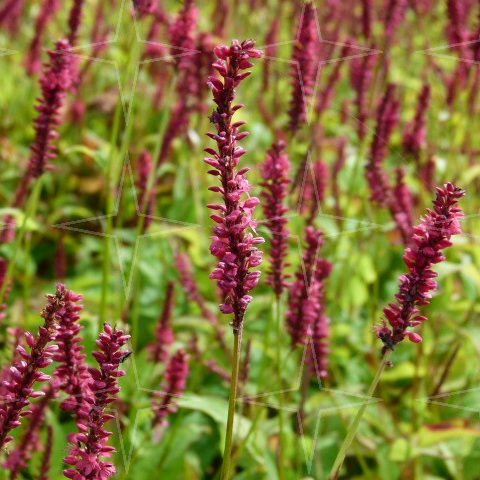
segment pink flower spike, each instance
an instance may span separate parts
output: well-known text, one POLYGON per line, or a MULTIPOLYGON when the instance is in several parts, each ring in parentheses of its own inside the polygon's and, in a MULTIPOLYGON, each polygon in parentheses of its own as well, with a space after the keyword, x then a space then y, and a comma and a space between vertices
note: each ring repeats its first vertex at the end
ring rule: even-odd
POLYGON ((258 201, 252 197, 242 200, 243 196, 251 189, 244 172, 235 170, 245 150, 237 144, 240 124, 231 122, 238 105, 233 105, 235 89, 245 77, 240 72, 251 67, 250 59, 259 57, 262 53, 254 49, 255 43, 251 40, 240 42, 234 39, 230 47, 221 46, 214 49, 219 60, 213 65, 223 79, 211 78, 209 83, 217 106, 210 119, 216 128, 216 133, 207 134, 217 142, 217 152, 210 149, 206 152, 214 156, 219 165, 209 172, 218 178, 223 186, 210 189, 221 193, 225 210, 214 216, 216 223, 211 251, 218 259, 217 267, 211 275, 223 293, 224 301, 220 308, 223 313, 234 314, 233 324, 234 331, 238 331, 242 326, 245 313, 250 297, 246 294, 257 285, 259 273, 250 271, 251 267, 259 266, 261 259, 261 253, 255 246, 261 237, 255 238, 247 229, 254 229, 256 224, 252 219, 252 215, 258 201))
POLYGON ((443 188, 437 187, 437 193, 432 209, 427 209, 427 213, 420 224, 413 229, 413 238, 410 246, 405 249, 404 260, 409 272, 400 277, 399 291, 396 295, 397 303, 392 303, 384 309, 385 320, 375 328, 377 336, 381 339, 384 345, 382 352, 391 350, 407 336, 412 342, 417 343, 422 340, 420 335, 407 329, 427 320, 425 316, 419 314, 419 306, 430 304, 431 292, 438 287, 433 280, 438 274, 432 270, 433 265, 445 260, 442 250, 452 245, 451 236, 461 233, 459 221, 463 216, 463 212, 458 206, 458 200, 464 196, 465 192, 448 182, 443 188))
POLYGON ((126 373, 119 366, 131 353, 121 349, 131 337, 105 323, 104 332, 100 334, 96 343, 100 350, 93 353, 99 365, 98 369, 93 368, 89 369, 92 380, 90 384, 92 395, 88 398, 77 412, 77 425, 80 433, 70 434, 70 454, 63 460, 72 467, 63 471, 65 477, 77 480, 95 478, 106 480, 116 473, 114 463, 104 461, 104 457, 110 457, 115 450, 106 444, 112 432, 105 430, 105 424, 113 417, 106 412, 106 408, 114 401, 120 389, 117 379, 126 373))

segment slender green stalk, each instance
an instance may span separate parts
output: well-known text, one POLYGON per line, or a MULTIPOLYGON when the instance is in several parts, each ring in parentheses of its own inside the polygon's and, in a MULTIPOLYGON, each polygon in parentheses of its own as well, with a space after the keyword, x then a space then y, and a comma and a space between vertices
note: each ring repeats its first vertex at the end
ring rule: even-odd
MULTIPOLYGON (((159 164, 161 147, 164 141, 170 117, 170 108, 173 95, 176 87, 177 77, 171 81, 166 103, 160 122, 156 141, 153 152, 153 165, 147 180, 146 191, 144 197, 148 201, 145 201, 141 212, 138 213, 138 219, 135 238, 138 239, 144 232, 145 221, 148 211, 149 198, 154 187, 157 176, 157 172, 159 164)), ((137 285, 137 277, 135 269, 132 271, 134 259, 135 251, 133 251, 129 269, 126 277, 129 285, 129 293, 133 293, 130 290, 134 291, 137 285)), ((134 314, 132 318, 132 346, 135 348, 138 336, 138 322, 139 318, 138 314, 134 314)), ((122 316, 129 301, 125 298, 121 304, 120 315, 122 316)), ((138 296, 135 296, 135 301, 138 302, 138 296)), ((132 298, 131 294, 128 298, 132 298)))
POLYGON ((239 372, 242 337, 242 325, 238 331, 234 331, 234 345, 232 365, 232 372, 230 390, 227 425, 224 452, 221 473, 221 480, 228 480, 229 478, 231 463, 232 458, 231 458, 233 439, 233 433, 235 409, 239 372))
MULTIPOLYGON (((335 480, 339 478, 339 474, 348 450, 355 437, 361 421, 368 404, 369 403, 364 403, 359 409, 353 421, 341 446, 331 470, 329 478, 331 480, 335 480)), ((392 353, 389 349, 383 357, 376 374, 367 392, 367 397, 373 396, 379 382, 382 374, 392 353)))
POLYGON ((284 417, 283 413, 284 403, 284 394, 283 390, 281 353, 282 339, 281 304, 280 297, 277 296, 274 306, 275 310, 277 334, 276 359, 277 370, 279 382, 279 408, 278 412, 279 428, 279 439, 278 462, 278 467, 280 480, 285 480, 284 461, 285 442, 284 437, 284 417))
MULTIPOLYGON (((106 319, 106 310, 110 271, 110 242, 113 235, 113 219, 116 201, 115 192, 118 183, 119 169, 117 160, 120 159, 120 164, 126 154, 130 140, 133 126, 132 114, 134 110, 134 104, 135 94, 132 92, 129 108, 128 121, 119 152, 116 146, 120 128, 120 123, 123 107, 122 98, 119 98, 115 109, 114 120, 110 142, 110 151, 107 166, 107 212, 103 254, 102 255, 102 285, 99 318, 101 324, 105 323, 106 319)), ((140 53, 140 44, 136 39, 136 34, 133 28, 130 37, 130 44, 133 43, 133 47, 129 56, 127 66, 125 71, 124 80, 131 74, 132 69, 138 61, 140 53)))
POLYGON ((42 178, 40 177, 34 181, 31 192, 28 198, 26 211, 20 228, 15 237, 12 254, 8 262, 8 265, 3 282, 0 289, 0 305, 4 302, 6 291, 12 278, 18 254, 26 233, 28 220, 34 217, 38 206, 38 201, 42 187, 42 178))

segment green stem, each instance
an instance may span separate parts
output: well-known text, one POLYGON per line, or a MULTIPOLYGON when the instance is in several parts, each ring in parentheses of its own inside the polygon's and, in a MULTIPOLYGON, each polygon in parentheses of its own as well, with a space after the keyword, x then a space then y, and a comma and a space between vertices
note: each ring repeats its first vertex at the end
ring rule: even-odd
POLYGON ((22 223, 13 243, 13 249, 11 257, 8 262, 8 265, 3 282, 0 289, 0 305, 3 304, 7 289, 10 284, 16 263, 16 260, 21 246, 26 233, 28 220, 33 217, 34 217, 37 209, 38 201, 41 192, 42 184, 42 178, 40 177, 34 181, 32 189, 27 202, 27 208, 22 223))
MULTIPOLYGON (((99 318, 101 324, 105 323, 106 319, 107 294, 109 285, 110 263, 110 241, 113 235, 113 220, 115 205, 115 192, 118 182, 119 173, 118 164, 115 160, 120 159, 120 163, 125 157, 132 133, 135 92, 132 92, 126 128, 122 141, 120 149, 118 152, 116 146, 120 128, 120 121, 123 110, 122 98, 119 98, 116 107, 110 143, 110 152, 107 165, 107 222, 106 226, 102 264, 102 285, 99 318)), ((137 62, 140 54, 140 43, 136 40, 135 30, 133 29, 130 36, 130 44, 134 43, 132 48, 125 71, 124 80, 126 80, 131 73, 132 69, 137 62)))
MULTIPOLYGON (((339 474, 348 450, 355 437, 361 421, 368 404, 369 403, 364 403, 359 409, 354 419, 340 448, 330 473, 329 480, 335 480, 339 478, 339 474)), ((367 395, 368 398, 372 397, 380 380, 382 374, 393 351, 388 350, 383 356, 381 363, 373 380, 368 390, 367 395)))
MULTIPOLYGON (((161 148, 164 140, 170 117, 170 108, 178 77, 174 77, 170 84, 169 90, 167 96, 167 101, 160 122, 157 138, 153 152, 153 165, 148 177, 145 194, 144 196, 145 200, 142 211, 137 213, 138 219, 136 230, 136 240, 144 233, 145 222, 148 211, 149 200, 154 187, 157 176, 157 172, 159 164, 161 148)), ((129 298, 132 298, 132 294, 137 286, 137 280, 136 269, 132 273, 135 251, 133 251, 130 264, 130 268, 126 276, 129 288, 129 298)), ((136 348, 138 333, 138 315, 132 316, 132 347, 136 348)), ((121 317, 128 305, 128 301, 125 297, 124 302, 120 302, 121 307, 120 313, 121 317)))
POLYGON ((281 303, 280 298, 278 295, 274 305, 276 318, 277 338, 276 358, 277 370, 279 381, 279 408, 278 412, 279 428, 279 440, 278 463, 279 474, 280 480, 285 480, 284 463, 284 453, 285 449, 284 434, 284 418, 283 413, 284 401, 284 397, 282 375, 281 349, 282 341, 281 303))
POLYGON ((242 337, 242 325, 237 331, 234 331, 234 347, 232 365, 232 371, 228 412, 227 426, 223 459, 221 474, 221 480, 228 480, 230 471, 232 447, 233 441, 233 432, 236 398, 239 374, 240 356, 242 337))

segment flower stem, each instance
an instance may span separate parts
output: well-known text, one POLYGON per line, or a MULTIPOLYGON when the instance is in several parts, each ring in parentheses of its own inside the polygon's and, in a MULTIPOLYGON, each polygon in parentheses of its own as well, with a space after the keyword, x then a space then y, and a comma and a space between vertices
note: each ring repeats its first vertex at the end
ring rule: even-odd
MULTIPOLYGON (((364 413, 369 403, 364 403, 359 409, 350 427, 338 453, 330 473, 329 480, 335 480, 339 478, 339 474, 348 450, 355 437, 364 413)), ((367 392, 367 397, 371 397, 374 393, 379 382, 382 374, 393 351, 388 350, 384 355, 376 374, 367 392)))
POLYGON ((224 451, 221 473, 221 480, 228 480, 231 462, 231 458, 233 439, 233 432, 236 398, 239 373, 240 357, 242 338, 242 325, 237 331, 234 331, 234 345, 232 365, 232 370, 229 401, 228 412, 227 426, 224 451))
MULTIPOLYGON (((110 142, 110 151, 107 166, 107 211, 104 243, 104 247, 102 255, 102 282, 101 297, 99 317, 100 325, 104 324, 106 320, 107 297, 111 265, 110 254, 110 242, 113 236, 115 210, 120 206, 116 203, 120 200, 116 198, 116 189, 118 185, 120 166, 123 165, 123 160, 125 159, 130 141, 133 125, 133 118, 135 91, 133 91, 130 98, 130 102, 128 112, 126 115, 126 124, 125 131, 120 148, 117 153, 117 141, 119 136, 120 126, 120 122, 123 111, 123 101, 120 95, 118 99, 114 116, 114 120, 110 142)), ((138 61, 140 53, 140 48, 139 43, 136 39, 136 34, 134 28, 130 35, 130 44, 133 43, 125 71, 124 80, 124 85, 134 67, 138 61)))
POLYGON ((279 479, 283 480, 285 479, 284 464, 284 452, 285 448, 284 435, 284 418, 283 413, 284 401, 284 397, 282 375, 281 348, 282 341, 281 302, 279 297, 277 296, 274 306, 275 310, 277 334, 276 359, 277 369, 279 381, 279 408, 278 412, 279 428, 279 440, 278 461, 279 479))

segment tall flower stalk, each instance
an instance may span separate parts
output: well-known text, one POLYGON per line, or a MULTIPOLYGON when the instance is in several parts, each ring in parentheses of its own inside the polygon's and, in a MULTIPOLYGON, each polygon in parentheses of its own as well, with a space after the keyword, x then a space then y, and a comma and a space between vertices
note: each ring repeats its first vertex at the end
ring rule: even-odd
POLYGON ((111 432, 105 431, 105 424, 114 417, 105 411, 111 403, 115 401, 120 388, 117 379, 126 374, 119 366, 131 353, 121 349, 131 337, 105 323, 104 332, 100 334, 97 344, 99 350, 93 353, 99 365, 99 369, 91 368, 90 373, 92 377, 91 388, 92 396, 86 400, 77 413, 77 425, 80 432, 71 434, 69 438, 72 443, 70 453, 63 461, 74 468, 64 469, 64 476, 76 480, 99 479, 106 480, 116 473, 114 463, 104 461, 104 457, 110 457, 116 448, 107 445, 111 432))
POLYGON ((246 310, 253 297, 248 294, 258 283, 260 272, 250 270, 261 264, 261 253, 255 246, 264 242, 264 238, 252 235, 247 229, 254 229, 257 223, 251 218, 259 201, 256 197, 241 198, 250 191, 250 186, 245 176, 249 168, 237 169, 240 158, 247 152, 237 143, 249 134, 238 130, 245 122, 232 122, 234 114, 243 105, 234 105, 235 89, 250 73, 246 70, 253 66, 250 60, 261 56, 262 52, 254 48, 255 42, 251 40, 241 42, 233 40, 231 46, 217 46, 214 51, 218 59, 213 66, 222 79, 215 76, 209 77, 209 83, 217 107, 210 118, 216 129, 216 133, 207 133, 217 143, 217 150, 210 148, 205 150, 211 156, 204 161, 214 168, 208 172, 219 179, 221 185, 210 187, 211 191, 220 193, 223 203, 207 205, 217 213, 210 216, 217 224, 214 229, 210 251, 219 260, 216 268, 209 277, 216 280, 224 298, 219 310, 226 314, 233 314, 234 349, 232 367, 232 374, 226 436, 221 478, 223 480, 229 476, 233 435, 233 425, 239 370, 243 323, 246 310))
POLYGON ((9 261, 4 280, 0 288, 0 304, 2 304, 6 292, 11 280, 18 252, 25 233, 27 219, 35 215, 36 207, 41 186, 39 179, 50 166, 49 161, 56 157, 55 139, 59 136, 56 129, 60 122, 59 115, 67 92, 71 85, 70 54, 70 46, 67 40, 61 40, 56 43, 56 49, 49 51, 50 62, 46 66, 40 82, 42 94, 35 109, 40 112, 34 121, 35 135, 27 168, 16 190, 13 206, 17 208, 23 207, 27 198, 26 214, 18 234, 15 231, 15 219, 11 216, 7 216, 3 221, 7 225, 0 238, 0 243, 15 240, 12 256, 9 261), (34 184, 34 188, 30 187, 34 184))
POLYGON ((305 2, 305 4, 298 31, 298 38, 295 44, 292 59, 292 67, 291 71, 292 81, 292 97, 290 102, 289 117, 289 127, 295 133, 307 120, 308 107, 313 93, 316 78, 315 61, 317 54, 317 45, 318 41, 317 32, 317 27, 315 17, 315 7, 311 1, 305 2))
MULTIPOLYGON (((288 222, 286 215, 288 209, 284 203, 288 193, 288 185, 291 181, 289 177, 291 166, 290 161, 286 152, 286 145, 284 141, 277 141, 268 152, 265 161, 262 166, 263 188, 261 195, 264 201, 263 206, 266 219, 266 225, 272 235, 270 251, 270 259, 271 265, 267 282, 271 285, 275 295, 274 314, 276 318, 277 337, 276 348, 276 355, 277 371, 279 379, 279 397, 280 407, 283 407, 283 391, 281 352, 282 344, 281 300, 283 291, 287 285, 286 281, 287 277, 284 270, 287 265, 285 259, 288 252, 288 237, 290 233, 286 226, 288 222)), ((284 478, 283 460, 284 448, 284 429, 283 412, 279 410, 279 465, 280 479, 284 478)), ((265 338, 269 339, 270 328, 265 338)))
MULTIPOLYGON (((373 396, 382 374, 395 347, 406 338, 415 343, 421 342, 422 338, 419 334, 408 329, 418 326, 428 319, 420 313, 419 307, 429 304, 432 293, 438 287, 434 279, 438 274, 432 270, 433 265, 445 260, 442 250, 452 245, 451 236, 462 233, 459 220, 464 214, 458 206, 458 201, 466 193, 449 182, 442 187, 437 187, 437 192, 432 209, 427 209, 427 213, 419 225, 414 228, 413 244, 405 250, 404 259, 408 272, 400 277, 399 291, 396 295, 396 301, 389 304, 383 311, 385 317, 381 324, 375 327, 376 334, 383 343, 381 364, 367 392, 367 397, 373 396)), ((354 439, 367 405, 365 402, 360 408, 351 425, 338 453, 330 473, 330 479, 338 479, 348 449, 354 439)))
POLYGON ((286 284, 286 275, 284 271, 285 265, 285 258, 288 252, 288 241, 289 231, 286 226, 288 221, 285 215, 288 209, 284 204, 285 199, 288 194, 288 185, 291 181, 289 177, 291 166, 287 153, 285 151, 286 146, 284 141, 279 141, 273 144, 272 148, 268 151, 266 159, 262 166, 262 175, 264 180, 262 184, 263 189, 261 196, 264 201, 263 206, 266 219, 266 225, 272 235, 270 253, 271 267, 267 281, 272 287, 277 298, 281 296, 286 284))
POLYGON ((4 381, 3 385, 7 392, 3 399, 0 408, 0 449, 13 439, 8 433, 21 424, 20 419, 32 412, 24 409, 30 404, 30 398, 37 398, 44 395, 44 391, 35 391, 33 387, 36 382, 45 382, 51 377, 41 371, 52 363, 54 354, 58 349, 57 345, 47 345, 55 339, 58 326, 58 316, 63 306, 63 298, 62 293, 57 291, 55 295, 47 295, 48 304, 41 313, 44 323, 35 338, 30 332, 24 333, 29 351, 21 345, 17 345, 17 351, 21 358, 12 365, 9 378, 4 381))

